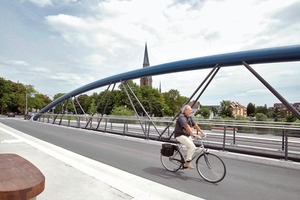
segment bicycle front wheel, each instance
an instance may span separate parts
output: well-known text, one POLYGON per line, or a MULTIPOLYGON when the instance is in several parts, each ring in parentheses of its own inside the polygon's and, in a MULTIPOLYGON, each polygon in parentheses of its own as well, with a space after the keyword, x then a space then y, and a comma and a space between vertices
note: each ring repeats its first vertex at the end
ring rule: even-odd
POLYGON ((170 157, 164 156, 161 154, 160 156, 161 162, 165 169, 169 170, 167 171, 175 172, 179 170, 181 168, 182 164, 182 156, 180 152, 176 149, 174 150, 174 154, 171 156, 170 157))
POLYGON ((224 179, 224 178, 226 174, 226 168, 224 162, 216 155, 209 153, 205 153, 198 157, 198 158, 196 161, 197 170, 200 176, 205 180, 212 183, 216 183, 219 182, 224 179))

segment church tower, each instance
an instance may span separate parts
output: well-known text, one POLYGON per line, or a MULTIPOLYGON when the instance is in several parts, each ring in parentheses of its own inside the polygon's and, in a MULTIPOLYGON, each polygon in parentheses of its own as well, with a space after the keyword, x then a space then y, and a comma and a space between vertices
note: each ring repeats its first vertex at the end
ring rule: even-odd
MULTIPOLYGON (((144 77, 140 78, 140 86, 145 85, 143 86, 148 86, 152 87, 152 76, 147 76, 149 77, 144 77)), ((151 66, 150 65, 148 56, 147 43, 145 45, 144 60, 143 64, 143 68, 151 66)))

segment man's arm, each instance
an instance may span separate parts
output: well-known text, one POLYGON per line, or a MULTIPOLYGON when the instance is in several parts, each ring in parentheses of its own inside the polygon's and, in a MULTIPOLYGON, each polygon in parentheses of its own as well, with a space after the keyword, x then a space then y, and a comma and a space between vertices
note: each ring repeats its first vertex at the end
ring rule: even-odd
POLYGON ((200 132, 202 136, 205 136, 206 135, 196 123, 194 126, 194 127, 196 130, 200 132))
POLYGON ((186 128, 184 129, 188 131, 190 135, 197 138, 198 137, 200 137, 194 133, 191 127, 187 124, 182 127, 186 128))

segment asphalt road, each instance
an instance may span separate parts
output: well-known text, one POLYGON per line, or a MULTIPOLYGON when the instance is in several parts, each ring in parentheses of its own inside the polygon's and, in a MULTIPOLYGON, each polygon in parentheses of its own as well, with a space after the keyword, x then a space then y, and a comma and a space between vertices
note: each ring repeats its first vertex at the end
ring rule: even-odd
POLYGON ((30 135, 64 148, 85 156, 128 172, 168 186, 200 197, 206 199, 241 199, 245 200, 262 199, 267 199, 280 200, 285 199, 294 200, 299 199, 300 190, 299 185, 300 181, 300 170, 289 169, 230 158, 226 157, 222 157, 227 167, 227 174, 224 180, 217 184, 212 184, 204 181, 195 170, 181 170, 175 173, 166 171, 162 166, 159 159, 160 143, 152 141, 133 138, 73 128, 64 127, 16 119, 0 118, 0 122, 30 135))

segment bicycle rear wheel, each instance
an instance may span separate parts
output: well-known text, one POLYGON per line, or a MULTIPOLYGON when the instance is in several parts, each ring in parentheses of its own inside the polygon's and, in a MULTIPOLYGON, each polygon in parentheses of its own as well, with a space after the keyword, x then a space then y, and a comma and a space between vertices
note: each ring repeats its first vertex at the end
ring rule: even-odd
POLYGON ((174 154, 171 156, 170 157, 164 156, 161 154, 160 156, 161 162, 165 169, 169 170, 167 171, 175 172, 179 170, 181 168, 182 164, 182 156, 180 152, 176 149, 174 149, 174 154))
POLYGON ((226 168, 224 162, 216 155, 209 153, 205 153, 203 154, 197 158, 196 162, 197 170, 200 176, 205 180, 212 183, 216 183, 219 182, 224 179, 224 178, 226 174, 226 168))

